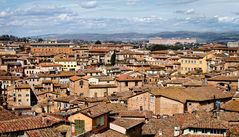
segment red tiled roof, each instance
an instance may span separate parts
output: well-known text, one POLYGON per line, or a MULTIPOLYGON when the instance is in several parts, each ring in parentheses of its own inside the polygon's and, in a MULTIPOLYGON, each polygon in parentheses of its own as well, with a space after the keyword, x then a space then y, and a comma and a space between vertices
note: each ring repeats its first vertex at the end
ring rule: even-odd
POLYGON ((79 77, 75 75, 75 76, 70 77, 70 80, 74 82, 80 79, 80 77, 79 77))
POLYGON ((224 92, 223 90, 215 88, 215 87, 206 86, 204 87, 186 88, 175 87, 159 88, 152 88, 152 90, 150 92, 156 96, 161 96, 169 98, 184 103, 187 101, 204 101, 218 99, 228 98, 232 98, 233 97, 233 93, 229 92, 224 92))
POLYGON ((0 121, 0 133, 7 133, 12 132, 23 131, 35 129, 50 127, 62 121, 62 120, 54 118, 54 117, 49 116, 43 117, 45 116, 36 116, 34 117, 28 117, 19 119, 15 119, 4 121, 0 121))
POLYGON ((217 76, 215 77, 209 78, 208 81, 232 81, 237 82, 239 78, 238 76, 217 76))
POLYGON ((226 110, 227 111, 239 112, 239 100, 232 100, 222 105, 222 109, 226 110))
POLYGON ((1 107, 0 108, 0 121, 10 120, 13 119, 17 119, 18 117, 9 111, 1 107))
POLYGON ((29 137, 60 137, 58 132, 55 130, 51 128, 43 128, 45 129, 41 129, 31 130, 26 132, 28 136, 29 137))
POLYGON ((106 107, 107 106, 103 104, 100 104, 93 106, 85 109, 81 111, 81 113, 92 118, 94 118, 102 115, 105 114, 109 113, 111 111, 106 107))
POLYGON ((116 79, 118 81, 140 81, 143 79, 139 77, 133 77, 127 74, 123 74, 119 75, 116 79))
POLYGON ((126 119, 125 119, 117 119, 111 123, 117 125, 126 129, 129 129, 145 122, 141 120, 126 119))

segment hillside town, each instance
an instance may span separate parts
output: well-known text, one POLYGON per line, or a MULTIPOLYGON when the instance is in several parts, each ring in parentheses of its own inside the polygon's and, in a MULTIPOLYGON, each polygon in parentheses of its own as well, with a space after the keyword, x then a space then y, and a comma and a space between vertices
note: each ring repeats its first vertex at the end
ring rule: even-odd
MULTIPOLYGON (((239 47, 238 42, 230 42, 226 44, 212 43, 205 43, 198 47, 178 50, 162 50, 152 51, 148 49, 151 43, 145 43, 140 46, 130 43, 115 44, 98 41, 87 44, 68 42, 60 42, 52 40, 35 41, 31 40, 26 42, 12 41, 0 41, 0 137, 198 137, 239 137, 239 47)), ((177 39, 172 39, 173 44, 177 39)), ((171 40, 167 39, 167 44, 171 40)))

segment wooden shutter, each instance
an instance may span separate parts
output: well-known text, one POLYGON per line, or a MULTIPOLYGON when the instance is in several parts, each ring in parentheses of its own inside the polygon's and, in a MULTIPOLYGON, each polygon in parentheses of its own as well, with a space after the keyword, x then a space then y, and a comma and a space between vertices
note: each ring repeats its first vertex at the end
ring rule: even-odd
POLYGON ((76 135, 77 135, 81 134, 85 132, 85 121, 83 120, 75 120, 75 131, 76 135))

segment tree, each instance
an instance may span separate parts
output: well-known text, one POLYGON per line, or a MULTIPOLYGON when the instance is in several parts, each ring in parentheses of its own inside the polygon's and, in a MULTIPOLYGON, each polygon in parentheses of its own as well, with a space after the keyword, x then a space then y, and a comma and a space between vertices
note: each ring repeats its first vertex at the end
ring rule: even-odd
POLYGON ((40 42, 40 43, 44 41, 42 38, 40 38, 36 41, 39 42, 40 42))
POLYGON ((110 59, 111 65, 113 65, 113 67, 116 63, 116 53, 114 51, 111 57, 111 61, 110 59))
POLYGON ((101 41, 98 40, 94 43, 97 44, 102 44, 101 41))

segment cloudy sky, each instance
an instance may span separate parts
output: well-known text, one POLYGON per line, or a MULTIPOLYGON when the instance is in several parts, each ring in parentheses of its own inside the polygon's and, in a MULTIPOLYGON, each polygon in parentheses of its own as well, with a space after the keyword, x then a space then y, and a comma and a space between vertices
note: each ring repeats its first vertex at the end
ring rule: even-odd
POLYGON ((56 34, 89 33, 121 33, 128 32, 151 33, 166 31, 199 31, 203 32, 208 31, 239 31, 239 0, 0 0, 0 34, 11 34, 19 36, 29 36, 45 34, 56 34))

